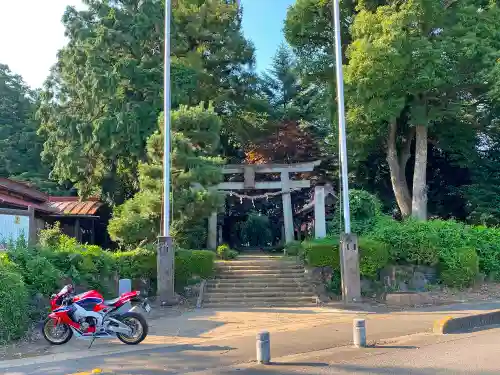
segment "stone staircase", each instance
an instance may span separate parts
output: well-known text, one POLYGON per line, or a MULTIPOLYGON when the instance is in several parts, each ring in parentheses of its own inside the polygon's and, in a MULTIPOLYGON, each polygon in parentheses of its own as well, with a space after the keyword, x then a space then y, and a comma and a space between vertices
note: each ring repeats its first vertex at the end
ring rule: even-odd
POLYGON ((243 255, 232 261, 221 261, 216 263, 217 270, 215 279, 207 281, 203 303, 203 307, 212 308, 246 307, 273 307, 296 306, 313 306, 316 300, 304 274, 304 268, 294 260, 276 256, 264 255, 243 255))

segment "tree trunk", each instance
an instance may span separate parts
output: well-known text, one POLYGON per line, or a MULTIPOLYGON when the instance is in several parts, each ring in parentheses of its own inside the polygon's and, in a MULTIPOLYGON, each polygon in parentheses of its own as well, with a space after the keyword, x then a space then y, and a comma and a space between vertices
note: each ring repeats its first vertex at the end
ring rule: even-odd
POLYGON ((412 128, 407 137, 404 145, 399 156, 397 151, 396 140, 397 125, 395 122, 390 124, 389 133, 389 137, 387 147, 387 161, 389 166, 392 185, 396 200, 403 217, 407 217, 411 215, 411 205, 412 201, 405 174, 406 165, 410 155, 410 148, 414 133, 412 128))
POLYGON ((412 217, 413 217, 419 220, 427 220, 427 187, 426 176, 428 148, 428 130, 426 125, 417 125, 416 128, 415 167, 414 165, 413 184, 412 213, 412 217))

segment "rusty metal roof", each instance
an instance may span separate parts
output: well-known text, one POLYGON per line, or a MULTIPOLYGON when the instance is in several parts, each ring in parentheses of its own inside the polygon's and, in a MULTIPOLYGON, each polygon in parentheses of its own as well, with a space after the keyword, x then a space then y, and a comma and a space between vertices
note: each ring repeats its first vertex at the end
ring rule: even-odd
POLYGON ((58 211, 58 214, 62 215, 73 216, 95 216, 97 212, 103 205, 103 203, 96 200, 90 200, 80 201, 73 199, 63 199, 57 198, 57 201, 53 201, 53 197, 51 197, 50 201, 45 203, 47 206, 53 209, 58 211))
POLYGON ((47 213, 56 213, 52 208, 44 204, 39 204, 28 201, 11 196, 6 194, 0 193, 0 203, 6 203, 17 207, 26 209, 31 206, 32 207, 37 211, 39 211, 47 213))

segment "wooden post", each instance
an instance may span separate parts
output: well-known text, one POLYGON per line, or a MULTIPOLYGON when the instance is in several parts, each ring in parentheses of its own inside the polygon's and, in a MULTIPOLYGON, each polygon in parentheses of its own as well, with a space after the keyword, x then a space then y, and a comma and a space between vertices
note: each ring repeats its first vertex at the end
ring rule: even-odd
POLYGON ((314 194, 314 219, 315 237, 317 239, 326 237, 326 227, 325 204, 325 190, 324 186, 316 186, 314 194))
POLYGON ((213 212, 209 218, 208 227, 208 234, 207 245, 209 249, 216 250, 217 248, 217 212, 213 212))
POLYGON ((94 245, 95 243, 95 220, 97 219, 92 218, 91 221, 91 244, 94 245))
POLYGON ((35 211, 33 207, 29 205, 28 209, 29 223, 29 227, 28 231, 29 231, 27 240, 30 245, 35 245, 37 241, 37 230, 35 218, 35 211))
POLYGON ((294 236, 293 213, 291 200, 289 172, 281 172, 281 180, 283 195, 282 193, 283 212, 285 232, 285 243, 289 243, 294 241, 294 236))
POLYGON ((78 218, 76 218, 74 228, 75 233, 75 237, 78 242, 81 242, 80 233, 81 233, 80 226, 80 219, 78 218))

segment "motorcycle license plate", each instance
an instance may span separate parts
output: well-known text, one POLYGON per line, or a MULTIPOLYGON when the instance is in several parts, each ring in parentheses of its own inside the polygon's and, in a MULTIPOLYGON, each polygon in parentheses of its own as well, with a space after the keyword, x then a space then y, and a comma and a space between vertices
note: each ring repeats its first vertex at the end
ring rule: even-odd
POLYGON ((145 303, 143 307, 144 307, 144 309, 148 314, 151 310, 151 306, 147 303, 145 303))

